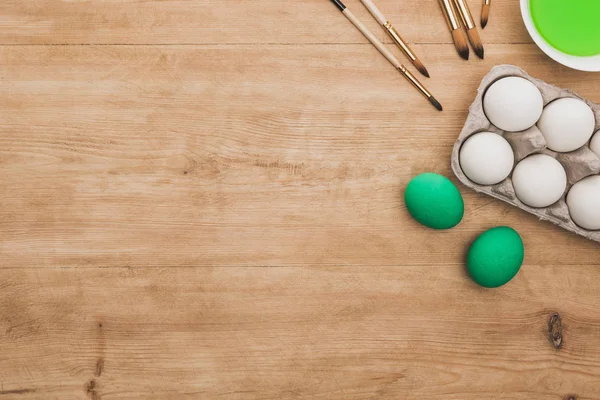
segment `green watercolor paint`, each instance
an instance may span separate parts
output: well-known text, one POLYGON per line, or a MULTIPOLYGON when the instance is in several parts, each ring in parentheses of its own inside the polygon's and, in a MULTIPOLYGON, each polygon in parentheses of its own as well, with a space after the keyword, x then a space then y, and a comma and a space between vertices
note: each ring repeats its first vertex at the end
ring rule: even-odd
POLYGON ((600 55, 600 0, 530 0, 530 8, 533 21, 538 31, 549 45, 566 54, 583 57, 600 55))

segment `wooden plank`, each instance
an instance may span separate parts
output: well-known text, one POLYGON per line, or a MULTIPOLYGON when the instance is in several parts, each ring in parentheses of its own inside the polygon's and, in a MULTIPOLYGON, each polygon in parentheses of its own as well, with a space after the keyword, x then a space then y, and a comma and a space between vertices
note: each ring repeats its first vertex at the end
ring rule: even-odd
MULTIPOLYGON (((328 0, 281 1, 277 0, 121 0, 67 1, 45 0, 3 0, 0 4, 0 44, 216 44, 233 43, 237 44, 276 43, 284 44, 299 43, 367 43, 364 39, 335 8, 328 0)), ((378 6, 398 28, 407 41, 414 43, 450 43, 451 38, 436 0, 406 0, 377 0, 378 6)), ((518 0, 494 0, 489 25, 482 33, 483 40, 488 43, 531 42, 521 19, 518 0)), ((358 0, 347 0, 347 5, 383 39, 387 39, 381 29, 358 0)), ((472 11, 478 22, 481 4, 477 1, 471 1, 472 11)))
MULTIPOLYGON (((463 189, 467 210, 463 224, 450 232, 433 232, 415 224, 404 209, 401 191, 413 175, 430 170, 450 176, 449 155, 481 77, 494 65, 513 62, 535 75, 600 103, 599 85, 586 75, 557 66, 532 45, 519 17, 519 1, 494 0, 489 26, 483 33, 486 61, 458 59, 435 0, 376 1, 425 62, 433 77, 425 82, 447 110, 437 114, 326 0, 287 2, 271 0, 96 0, 92 1, 4 0, 0 4, 0 337, 0 399, 315 399, 500 400, 597 399, 600 382, 598 247, 506 205, 463 189), (526 243, 526 263, 516 279, 500 290, 483 290, 469 280, 463 267, 466 248, 479 232, 502 223, 518 228, 526 243), (563 317, 563 348, 556 351, 548 340, 547 318, 555 311, 563 317)), ((346 2, 381 38, 390 43, 358 0, 346 2)), ((470 2, 477 20, 480 3, 470 2)))
POLYGON ((459 266, 432 265, 393 267, 190 268, 41 268, 1 271, 0 334, 0 398, 39 399, 91 398, 96 399, 167 399, 188 398, 215 399, 442 399, 456 400, 503 399, 541 400, 560 399, 572 393, 582 400, 596 399, 600 382, 600 346, 597 286, 600 270, 586 266, 527 265, 513 282, 501 290, 482 290, 467 279, 459 266), (547 319, 554 310, 562 313, 564 348, 557 350, 547 340, 547 319))
POLYGON ((430 170, 450 176, 449 156, 480 78, 498 61, 517 62, 540 78, 577 91, 592 100, 600 101, 598 86, 589 84, 581 73, 558 68, 531 45, 493 45, 486 61, 464 65, 449 45, 418 46, 432 50, 430 87, 447 109, 439 114, 391 68, 373 48, 361 45, 262 47, 234 46, 12 46, 0 48, 0 57, 4 60, 0 92, 0 254, 1 267, 64 266, 363 265, 462 265, 465 248, 479 232, 501 223, 513 226, 523 234, 527 247, 527 261, 532 264, 599 265, 596 245, 497 201, 464 190, 467 210, 465 221, 457 229, 441 233, 424 229, 412 221, 404 209, 401 191, 413 175, 430 170))

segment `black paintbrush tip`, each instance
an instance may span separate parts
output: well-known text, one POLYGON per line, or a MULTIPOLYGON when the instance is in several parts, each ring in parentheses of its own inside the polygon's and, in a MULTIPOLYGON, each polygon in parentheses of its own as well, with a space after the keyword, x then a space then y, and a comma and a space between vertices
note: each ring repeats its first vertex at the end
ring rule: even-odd
POLYGON ((474 48, 475 52, 480 59, 484 59, 484 49, 481 45, 481 47, 476 47, 474 48))
POLYGON ((438 111, 443 111, 443 108, 441 104, 432 96, 428 98, 430 102, 438 111))
POLYGON ((488 4, 484 4, 481 15, 481 23, 482 29, 485 28, 488 22, 489 17, 490 5, 488 4))
POLYGON ((467 38, 465 33, 461 28, 456 30, 452 31, 452 35, 455 47, 461 58, 465 60, 469 60, 469 50, 467 38))
POLYGON ((428 78, 430 77, 430 76, 426 68, 423 64, 419 59, 415 59, 413 62, 413 64, 415 67, 420 73, 428 78))
POLYGON ((478 57, 482 59, 484 59, 484 50, 480 37, 476 28, 467 31, 467 34, 474 50, 478 57))

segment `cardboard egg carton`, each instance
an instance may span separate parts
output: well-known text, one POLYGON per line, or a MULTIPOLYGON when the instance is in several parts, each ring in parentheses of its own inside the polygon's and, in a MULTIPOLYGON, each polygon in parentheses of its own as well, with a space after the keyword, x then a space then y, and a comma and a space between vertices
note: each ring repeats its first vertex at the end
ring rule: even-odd
POLYGON ((470 107, 468 116, 463 129, 453 148, 452 159, 452 167, 455 174, 463 184, 479 193, 483 193, 513 205, 530 213, 542 220, 549 221, 565 229, 600 243, 600 231, 592 231, 584 229, 576 225, 571 218, 565 199, 568 192, 573 184, 589 176, 600 174, 600 158, 587 145, 573 152, 567 153, 559 153, 552 151, 547 148, 545 139, 539 129, 535 126, 524 132, 506 132, 494 126, 487 118, 483 109, 483 98, 487 89, 499 79, 512 76, 521 77, 531 81, 541 92, 544 102, 544 108, 551 102, 560 98, 568 97, 580 99, 590 106, 596 117, 596 126, 594 132, 600 131, 600 106, 580 97, 572 91, 562 89, 530 76, 523 70, 517 67, 509 65, 502 65, 494 68, 483 78, 474 102, 470 107), (523 159, 533 154, 545 154, 556 158, 563 166, 567 174, 568 184, 567 189, 559 201, 549 207, 543 208, 534 208, 524 204, 517 198, 512 182, 512 174, 499 184, 487 186, 477 184, 468 179, 460 167, 459 156, 460 150, 464 142, 472 135, 484 131, 488 131, 500 134, 510 143, 515 155, 515 166, 523 159))

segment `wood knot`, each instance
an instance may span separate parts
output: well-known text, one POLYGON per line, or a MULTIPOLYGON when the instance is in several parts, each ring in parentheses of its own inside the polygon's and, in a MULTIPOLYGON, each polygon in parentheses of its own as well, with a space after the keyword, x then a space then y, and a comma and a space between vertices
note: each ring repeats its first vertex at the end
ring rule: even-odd
MULTIPOLYGON (((560 315, 556 312, 550 315, 548 323, 548 336, 549 340, 554 347, 554 348, 559 349, 561 348, 563 340, 563 334, 562 323, 560 315)), ((566 398, 570 400, 569 396, 566 398)))
POLYGON ((95 375, 96 377, 100 377, 102 373, 104 365, 104 360, 101 358, 97 360, 96 367, 95 375))
POLYGON ((564 400, 577 400, 577 396, 575 395, 569 395, 565 397, 564 400))
POLYGON ((100 400, 101 398, 97 391, 96 390, 96 381, 93 379, 86 383, 85 388, 86 394, 93 400, 100 400))

